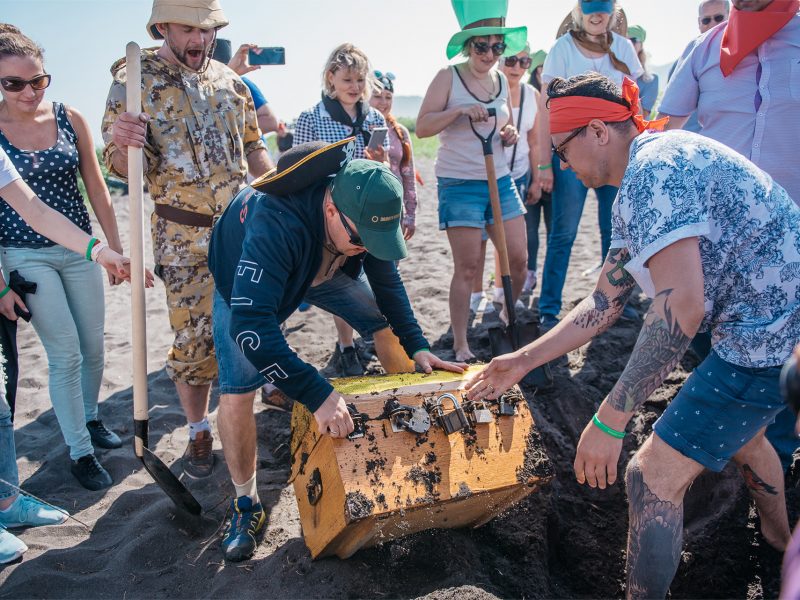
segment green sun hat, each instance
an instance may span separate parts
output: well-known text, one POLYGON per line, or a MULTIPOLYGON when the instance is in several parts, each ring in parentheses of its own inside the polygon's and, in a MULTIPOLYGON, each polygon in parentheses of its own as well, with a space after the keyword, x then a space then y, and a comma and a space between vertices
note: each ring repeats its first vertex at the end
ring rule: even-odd
POLYGON ((403 188, 399 180, 385 164, 363 159, 356 159, 348 163, 335 177, 331 186, 331 194, 335 206, 354 223, 367 251, 378 259, 389 261, 401 260, 407 256, 407 250, 401 227, 401 220, 403 188))
POLYGON ((506 55, 513 55, 523 50, 527 42, 527 27, 505 27, 505 20, 508 8, 508 0, 451 0, 461 31, 452 36, 447 46, 447 58, 452 59, 462 51, 465 42, 472 37, 495 35, 503 35, 506 46, 506 55))
POLYGON ((530 55, 532 62, 528 72, 533 72, 536 68, 543 65, 545 61, 547 56, 547 52, 543 50, 538 50, 538 51, 530 55))
POLYGON ((634 38, 643 43, 645 42, 646 38, 646 30, 642 26, 638 25, 633 25, 628 28, 627 33, 627 38, 634 38))

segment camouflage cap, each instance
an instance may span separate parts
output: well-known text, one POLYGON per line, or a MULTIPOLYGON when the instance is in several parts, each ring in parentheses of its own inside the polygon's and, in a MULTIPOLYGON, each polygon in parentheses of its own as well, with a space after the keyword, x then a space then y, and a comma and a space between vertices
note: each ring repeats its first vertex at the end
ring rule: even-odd
POLYGON ((222 10, 219 0, 154 0, 150 19, 147 24, 147 32, 155 40, 164 39, 155 26, 159 23, 174 23, 204 29, 210 29, 223 27, 230 24, 222 10))

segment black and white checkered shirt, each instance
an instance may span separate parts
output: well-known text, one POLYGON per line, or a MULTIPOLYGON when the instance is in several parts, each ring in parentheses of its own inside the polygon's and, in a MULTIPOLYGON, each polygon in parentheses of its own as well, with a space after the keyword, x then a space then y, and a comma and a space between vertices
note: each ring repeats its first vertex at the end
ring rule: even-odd
MULTIPOLYGON (((332 119, 321 101, 313 107, 301 113, 296 122, 293 140, 293 145, 314 141, 321 140, 327 143, 334 143, 353 135, 353 128, 342 124, 332 119)), ((364 128, 370 131, 377 127, 386 127, 386 123, 382 114, 372 107, 368 107, 368 112, 364 124, 364 128)), ((356 146, 353 159, 366 158, 364 154, 364 143, 363 136, 357 135, 355 141, 356 146)), ((389 138, 387 134, 383 144, 387 154, 389 149, 389 138)))

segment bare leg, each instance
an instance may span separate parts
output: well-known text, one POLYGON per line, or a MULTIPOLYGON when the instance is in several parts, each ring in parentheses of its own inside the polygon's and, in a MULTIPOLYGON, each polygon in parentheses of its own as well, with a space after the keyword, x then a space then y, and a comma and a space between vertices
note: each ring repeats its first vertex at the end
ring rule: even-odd
POLYGON ((761 531, 767 542, 777 550, 784 551, 789 542, 791 535, 788 520, 784 487, 784 476, 777 453, 764 435, 765 429, 760 432, 734 456, 734 460, 739 467, 752 497, 756 504, 761 521, 761 531))
POLYGON ((250 392, 243 394, 224 394, 220 396, 218 420, 217 424, 228 469, 234 483, 243 484, 252 478, 256 471, 256 426, 253 408, 255 392, 250 392))
POLYGON ((487 244, 487 240, 482 240, 481 243, 480 255, 478 261, 475 276, 473 282, 472 293, 479 293, 483 291, 484 287, 483 281, 485 260, 486 256, 487 244))
POLYGON ((457 361, 464 361, 474 358, 467 341, 467 325, 469 314, 469 303, 470 293, 477 269, 481 243, 481 229, 464 227, 455 227, 447 229, 454 265, 454 271, 450 287, 449 301, 451 322, 454 339, 453 347, 457 361))
POLYGON ((652 434, 628 464, 625 477, 629 503, 629 526, 627 560, 627 598, 665 598, 678 566, 681 554, 683 521, 683 497, 690 484, 704 469, 700 464, 682 455, 652 434))
POLYGON ((209 394, 210 384, 198 385, 199 386, 192 385, 179 381, 175 381, 176 388, 180 401, 182 407, 188 421, 196 423, 201 421, 208 415, 209 394))
POLYGON ((333 316, 336 328, 339 342, 342 347, 349 347, 354 345, 354 330, 349 324, 338 316, 333 316))
MULTIPOLYGON (((520 296, 527 272, 527 236, 524 216, 520 216, 504 222, 512 287, 514 303, 520 296)), ((493 243, 497 246, 496 234, 494 225, 489 225, 487 230, 493 243)), ((499 266, 495 275, 496 285, 502 286, 501 279, 501 271, 499 266)), ((509 301, 505 298, 505 307, 501 319, 509 309, 509 301)), ((502 319, 507 322, 507 318, 502 319)))
POLYGON ((415 368, 415 363, 409 359, 399 340, 389 327, 374 333, 375 347, 376 353, 382 366, 387 373, 395 373, 414 372, 415 368))

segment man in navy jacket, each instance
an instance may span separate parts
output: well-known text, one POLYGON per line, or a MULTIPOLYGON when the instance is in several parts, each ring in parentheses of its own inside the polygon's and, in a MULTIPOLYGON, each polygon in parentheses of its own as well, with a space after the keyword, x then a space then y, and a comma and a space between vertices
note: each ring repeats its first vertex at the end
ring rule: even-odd
MULTIPOLYGON (((319 430, 334 437, 346 437, 354 428, 344 400, 313 366, 302 361, 284 339, 280 326, 304 300, 344 318, 362 335, 375 334, 377 352, 387 370, 392 358, 378 342, 381 335, 395 335, 406 354, 427 373, 435 367, 462 373, 464 365, 445 362, 433 355, 415 318, 395 261, 408 255, 400 227, 402 186, 385 164, 355 159, 342 168, 333 180, 327 179, 284 195, 263 194, 249 188, 239 193, 215 227, 209 250, 209 264, 217 285, 213 316, 221 395, 218 424, 226 460, 236 491, 231 520, 223 539, 223 550, 228 560, 244 560, 253 555, 265 517, 255 488, 256 436, 253 403, 255 390, 269 382, 307 407, 315 416, 319 430)), ((323 155, 330 146, 315 150, 323 155)), ((399 364, 411 365, 404 356, 399 364)))

